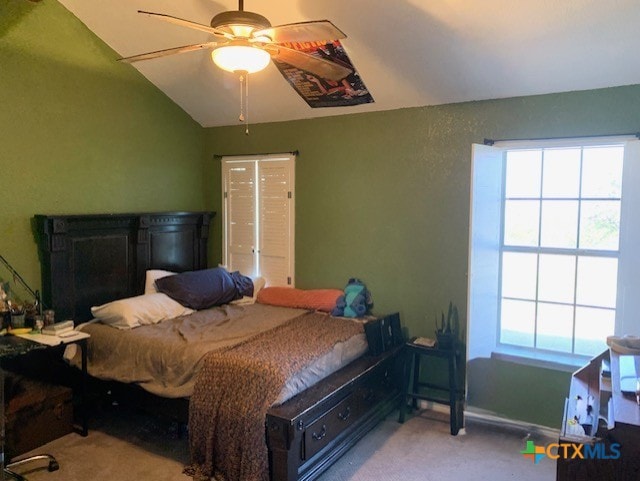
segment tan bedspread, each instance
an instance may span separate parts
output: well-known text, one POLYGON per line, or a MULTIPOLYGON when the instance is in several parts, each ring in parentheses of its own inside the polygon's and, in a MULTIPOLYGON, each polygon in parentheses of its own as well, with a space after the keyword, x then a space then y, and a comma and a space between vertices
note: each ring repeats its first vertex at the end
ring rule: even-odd
POLYGON ((207 480, 214 474, 217 481, 268 481, 268 453, 265 438, 265 419, 267 410, 272 406, 287 379, 317 358, 332 349, 334 345, 362 332, 363 324, 318 313, 307 313, 233 347, 213 352, 206 356, 191 398, 189 426, 192 465, 184 470, 196 480, 207 480))
MULTIPOLYGON (((200 311, 190 315, 152 325, 124 331, 99 323, 87 325, 83 330, 89 333, 88 372, 97 378, 137 384, 152 393, 165 397, 188 397, 192 393, 196 375, 206 354, 210 351, 230 347, 256 335, 261 332, 275 327, 308 311, 254 304, 244 306, 228 305, 200 311)), ((71 361, 79 366, 80 360, 78 355, 71 361)))

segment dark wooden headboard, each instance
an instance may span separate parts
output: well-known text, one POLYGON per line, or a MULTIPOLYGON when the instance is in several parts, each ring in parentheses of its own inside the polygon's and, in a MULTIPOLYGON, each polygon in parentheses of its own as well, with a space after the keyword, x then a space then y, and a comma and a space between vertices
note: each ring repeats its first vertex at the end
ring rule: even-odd
POLYGON ((212 212, 169 212, 164 213, 106 214, 80 215, 35 215, 34 227, 41 265, 42 277, 43 305, 56 311, 56 320, 73 319, 78 323, 91 319, 90 307, 118 299, 142 294, 144 290, 145 274, 147 269, 161 269, 180 272, 207 268, 207 244, 211 219, 216 215, 212 212))

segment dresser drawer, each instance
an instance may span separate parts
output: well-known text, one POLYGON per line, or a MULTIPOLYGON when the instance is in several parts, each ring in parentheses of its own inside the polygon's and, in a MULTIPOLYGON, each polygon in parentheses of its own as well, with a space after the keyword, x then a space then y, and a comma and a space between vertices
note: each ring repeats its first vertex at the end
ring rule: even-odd
POLYGON ((272 481, 309 481, 314 479, 330 465, 344 452, 399 405, 401 399, 399 386, 401 379, 401 346, 377 356, 363 356, 279 406, 272 407, 267 414, 267 445, 269 449, 271 477, 272 481))
POLYGON ((362 396, 356 391, 350 394, 335 406, 307 427, 304 434, 304 459, 308 459, 312 457, 321 450, 341 433, 345 429, 351 425, 362 413, 363 409, 362 396))
POLYGON ((303 460, 308 460, 339 436, 343 431, 364 416, 382 400, 389 395, 389 391, 393 382, 392 372, 393 360, 390 359, 379 366, 358 382, 354 389, 347 396, 312 423, 307 426, 304 435, 304 441, 303 460))

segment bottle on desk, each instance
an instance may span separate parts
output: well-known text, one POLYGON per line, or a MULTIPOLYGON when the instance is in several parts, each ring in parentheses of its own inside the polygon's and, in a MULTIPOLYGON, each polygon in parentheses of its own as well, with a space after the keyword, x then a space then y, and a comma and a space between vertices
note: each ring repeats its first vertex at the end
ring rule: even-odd
POLYGON ((42 316, 38 315, 37 314, 34 318, 33 325, 33 329, 35 333, 40 334, 42 333, 42 329, 44 326, 44 322, 42 316))
POLYGON ((43 317, 44 327, 49 326, 54 324, 55 322, 55 311, 51 309, 48 309, 43 312, 43 317))

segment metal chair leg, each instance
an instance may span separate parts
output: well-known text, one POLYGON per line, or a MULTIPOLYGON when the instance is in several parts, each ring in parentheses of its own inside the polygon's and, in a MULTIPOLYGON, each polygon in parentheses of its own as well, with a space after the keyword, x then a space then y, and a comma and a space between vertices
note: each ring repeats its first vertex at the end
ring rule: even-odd
POLYGON ((3 479, 7 480, 24 481, 28 481, 26 478, 19 474, 14 472, 9 469, 5 468, 4 471, 4 477, 3 479))
POLYGON ((3 471, 11 477, 8 479, 14 479, 18 481, 28 481, 25 477, 13 471, 14 468, 36 461, 46 460, 48 463, 47 468, 50 473, 59 469, 59 465, 56 459, 52 455, 46 454, 39 455, 30 456, 26 458, 15 461, 6 465, 3 471))

